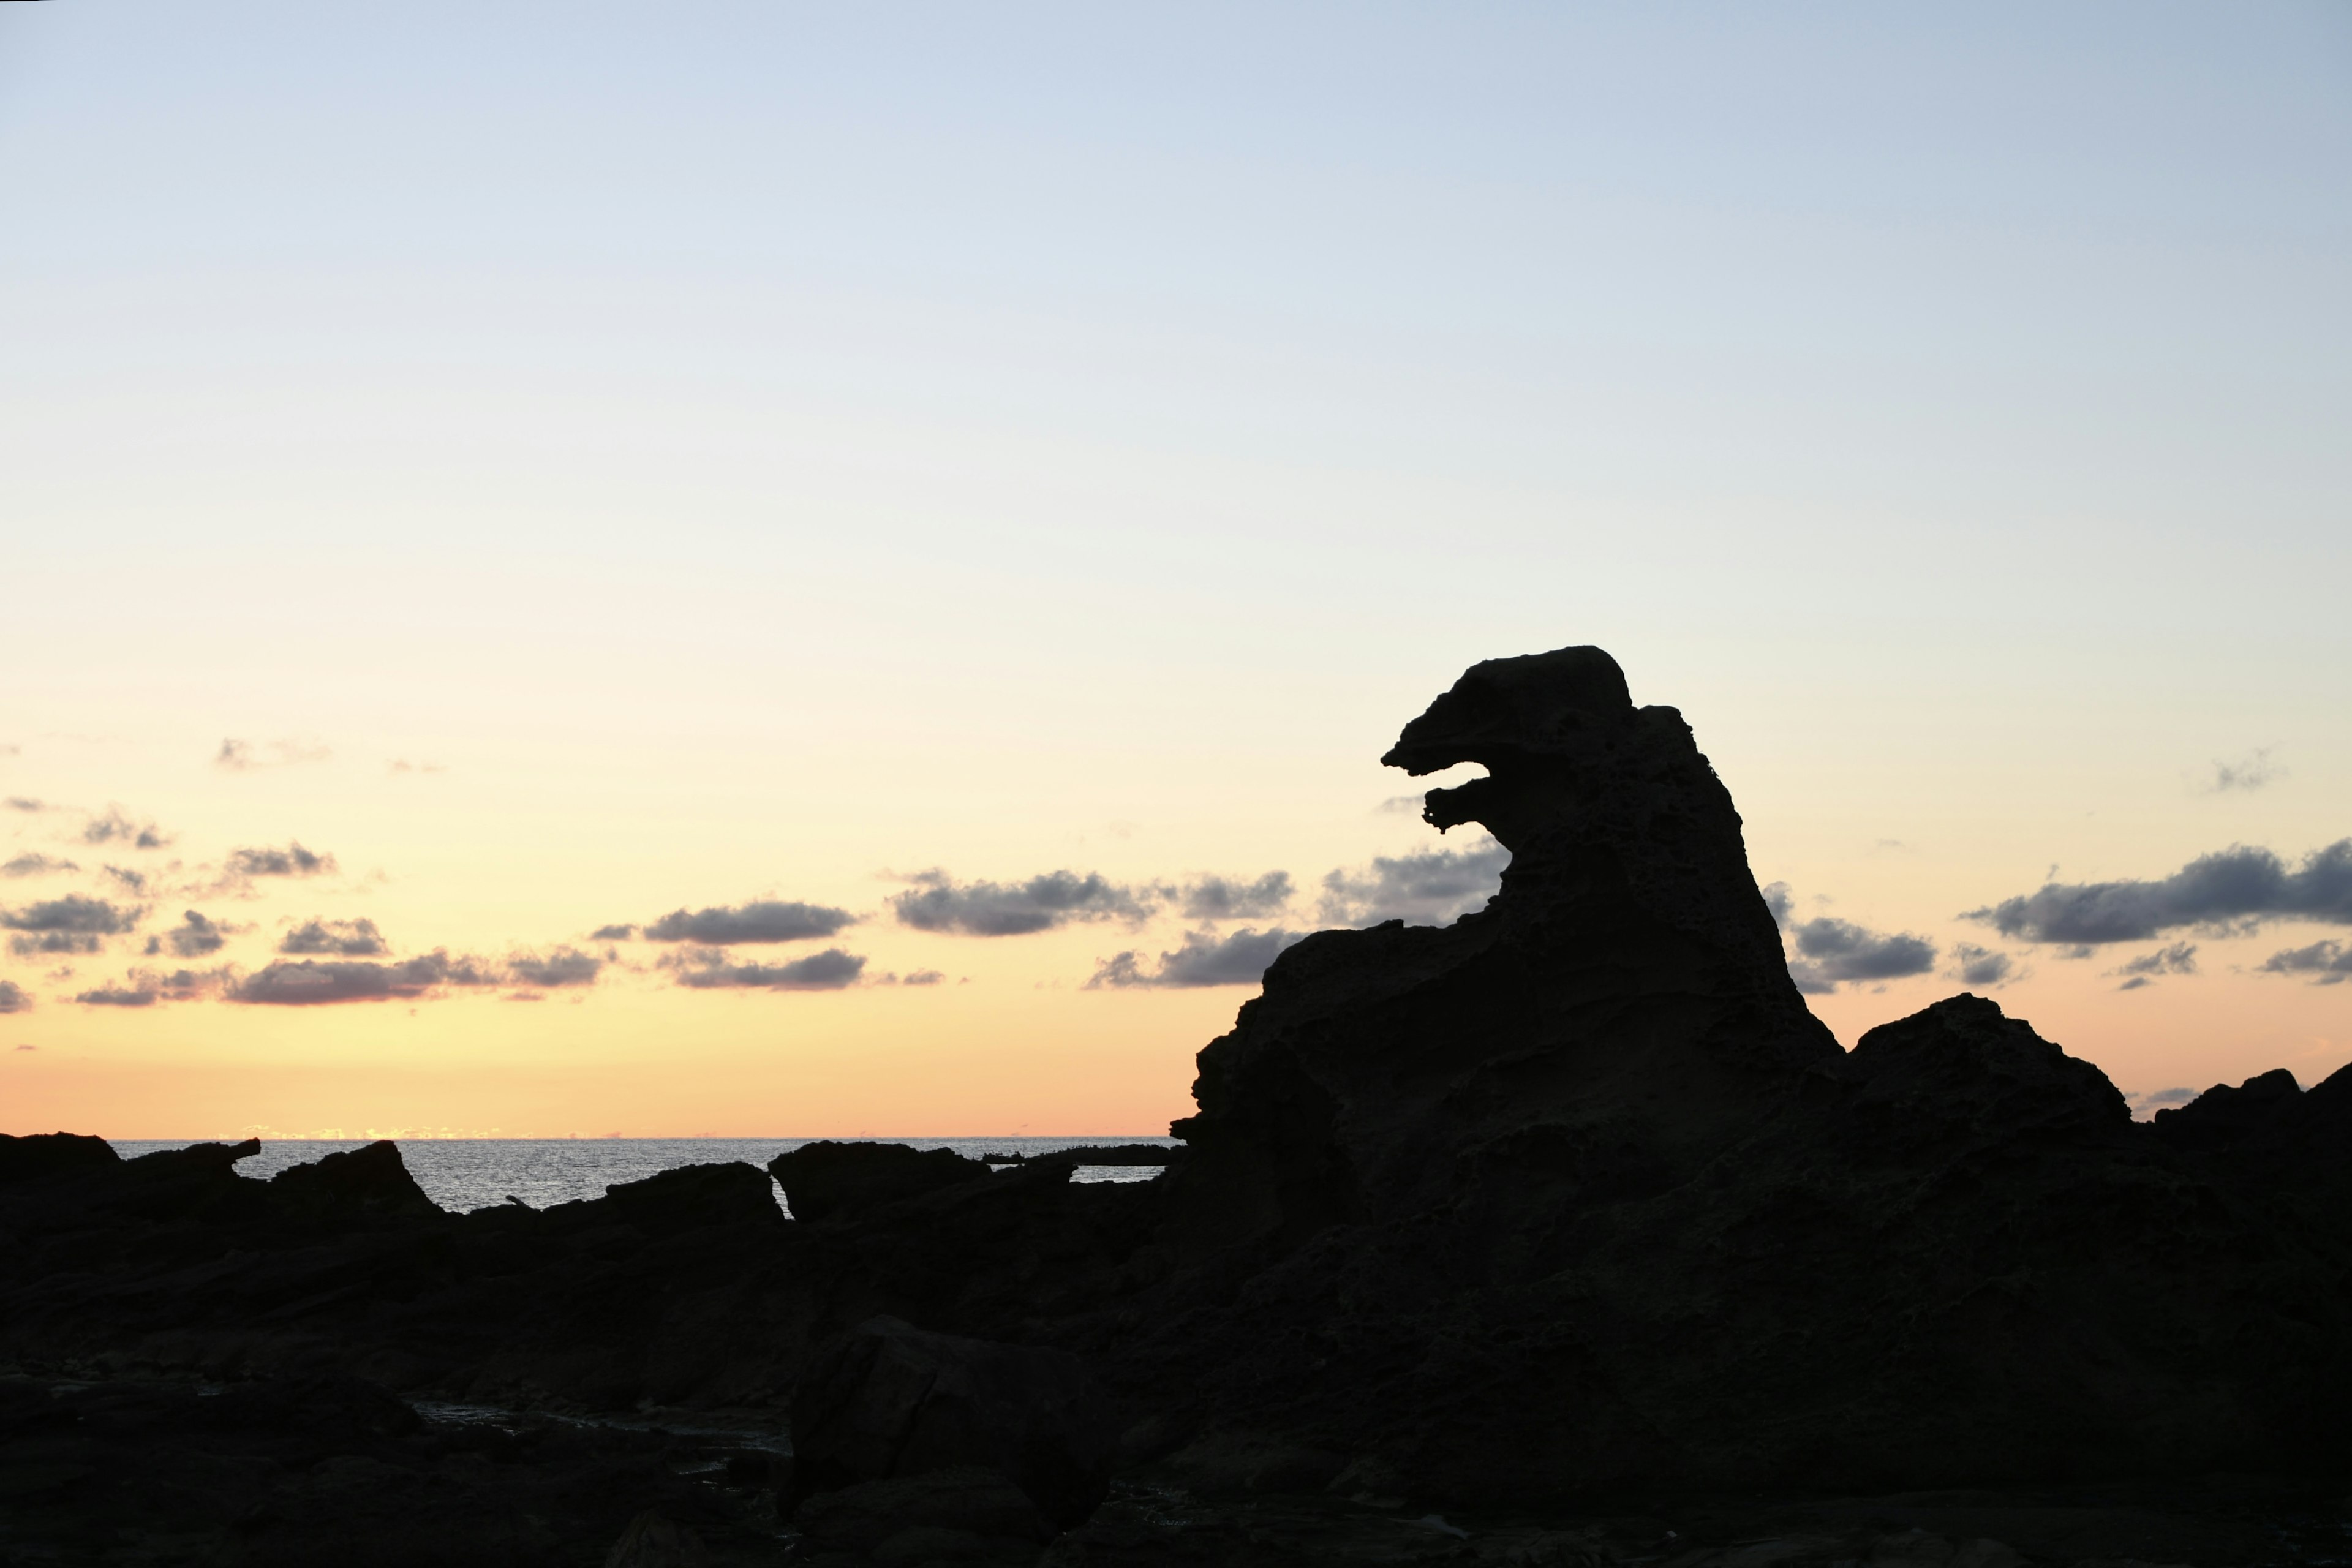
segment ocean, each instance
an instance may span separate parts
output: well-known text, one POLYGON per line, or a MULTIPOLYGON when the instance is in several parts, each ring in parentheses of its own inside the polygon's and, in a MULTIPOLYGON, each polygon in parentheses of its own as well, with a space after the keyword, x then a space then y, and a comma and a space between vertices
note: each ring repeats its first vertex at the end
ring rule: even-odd
MULTIPOLYGON (((689 1164, 742 1161, 761 1168, 777 1154, 814 1140, 792 1139, 425 1139, 399 1142, 403 1160, 421 1188, 443 1209, 463 1212, 518 1199, 534 1208, 603 1196, 606 1187, 689 1164)), ((899 1142, 919 1149, 948 1148, 972 1159, 992 1152, 1038 1155, 1080 1146, 1143 1143, 1177 1147, 1172 1138, 1105 1135, 1087 1138, 858 1139, 845 1142, 899 1142)), ((264 1140, 259 1152, 238 1163, 239 1174, 261 1179, 333 1152, 362 1148, 366 1141, 264 1140)), ((1150 1180, 1160 1167, 1080 1165, 1073 1177, 1081 1183, 1150 1180)), ((194 1140, 109 1141, 122 1158, 187 1146, 194 1140)), ((789 1213, 780 1188, 776 1201, 789 1213)))

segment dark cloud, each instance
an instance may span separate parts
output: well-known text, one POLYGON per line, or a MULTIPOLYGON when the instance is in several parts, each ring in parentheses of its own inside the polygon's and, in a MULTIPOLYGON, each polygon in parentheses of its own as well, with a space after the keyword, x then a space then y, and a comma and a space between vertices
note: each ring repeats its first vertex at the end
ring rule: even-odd
POLYGON ((2159 976, 2195 973, 2197 967, 2195 944, 2179 942, 2141 955, 2107 973, 2126 977, 2120 989, 2128 990, 2143 988, 2159 976))
POLYGON ((2012 977, 2015 972, 2014 961, 2009 954, 1968 943, 1959 943, 1952 950, 1958 976, 1965 984, 1996 986, 2012 977))
POLYGON ((109 864, 102 868, 104 873, 122 887, 134 894, 144 894, 148 889, 149 879, 146 874, 132 868, 109 864))
POLYGON ((291 842, 285 847, 267 847, 240 848, 231 851, 226 865, 229 875, 238 879, 269 877, 304 878, 337 870, 337 864, 333 855, 310 852, 298 842, 291 842))
POLYGON ((888 900, 900 923, 921 931, 990 937, 1032 934, 1076 922, 1112 919, 1140 920, 1150 913, 1150 903, 1127 886, 1111 883, 1097 874, 1078 875, 1066 869, 1041 875, 1018 883, 976 882, 960 884, 936 869, 908 879, 918 886, 888 900))
POLYGON ((80 1005, 124 1007, 142 1007, 152 1005, 159 999, 156 993, 142 989, 107 986, 79 993, 73 999, 80 1005))
POLYGON ((1267 918, 1288 907, 1295 890, 1288 872, 1276 869, 1251 880, 1216 876, 1202 876, 1177 886, 1159 889, 1186 919, 1207 921, 1267 918))
POLYGON ((603 941, 623 941, 633 940, 637 928, 632 924, 613 924, 600 927, 591 933, 591 940, 603 941))
POLYGON ((126 984, 103 986, 78 994, 73 1000, 87 1006, 146 1007, 162 1001, 190 1001, 219 992, 229 979, 226 971, 194 971, 184 968, 171 973, 134 969, 126 984))
POLYGON ((363 958, 387 955, 392 949, 372 919, 329 920, 314 918, 287 932, 277 947, 282 954, 363 958))
POLYGON ((306 1005, 417 998, 446 986, 481 987, 503 984, 503 971, 471 958, 451 959, 445 952, 439 952, 398 963, 383 963, 356 961, 278 961, 226 988, 228 1000, 250 1005, 306 1005))
POLYGON ((19 854, 0 865, 0 876, 13 879, 79 870, 78 865, 70 861, 53 858, 37 852, 27 851, 19 854))
POLYGON ((184 911, 180 924, 163 935, 150 940, 147 950, 150 954, 157 953, 166 946, 178 957, 201 957, 219 951, 225 943, 226 936, 231 929, 193 910, 184 911))
POLYGON ((593 985, 603 965, 603 961, 570 946, 560 946, 543 956, 533 953, 519 953, 509 956, 508 974, 511 983, 547 989, 593 985))
POLYGON ((144 909, 121 906, 76 894, 0 910, 0 929, 22 931, 62 931, 105 935, 121 934, 131 931, 144 913, 144 909))
POLYGON ((2270 762, 2271 747, 2256 749, 2236 763, 2213 762, 2211 775, 2206 785, 2206 793, 2250 792, 2258 790, 2285 775, 2286 770, 2270 762))
POLYGON ((1393 858, 1376 858, 1368 868, 1356 870, 1335 869, 1325 876, 1318 915, 1328 925, 1367 926, 1395 918, 1412 924, 1444 924, 1480 908, 1498 890, 1502 873, 1511 861, 1509 852, 1490 837, 1483 837, 1465 850, 1435 849, 1393 858))
POLYGON ((1768 909, 1778 924, 1786 927, 1793 907, 1793 895, 1787 882, 1776 881, 1759 889, 1768 909))
POLYGON ((2306 855, 2300 868, 2291 869, 2269 849, 2239 846, 2201 857, 2166 879, 2075 884, 2045 883, 2040 889, 1969 912, 1963 918, 1988 921, 2006 936, 2029 941, 2088 946, 2150 939, 2168 931, 2195 926, 2251 928, 2266 920, 2297 918, 2352 924, 2352 837, 2306 855))
POLYGON ((1815 994, 1832 993, 1840 983, 1889 980, 1927 973, 1935 966, 1937 951, 1933 943, 1911 933, 1884 934, 1842 920, 1823 917, 1794 924, 1789 929, 1799 956, 1788 965, 1800 992, 1815 994))
POLYGON ((93 934, 59 931, 51 931, 38 933, 12 935, 9 940, 9 952, 17 956, 57 955, 86 955, 98 953, 103 945, 101 938, 93 934))
POLYGON ((270 741, 258 749, 245 740, 226 737, 213 761, 215 767, 226 772, 244 773, 259 769, 327 761, 332 754, 329 748, 319 744, 290 740, 270 741))
POLYGON ((21 796, 9 796, 0 803, 9 809, 29 813, 42 812, 50 808, 43 802, 35 798, 21 796))
POLYGON ((173 840, 151 820, 143 823, 133 822, 119 805, 110 805, 106 813, 94 816, 84 826, 81 836, 83 842, 92 845, 120 843, 134 848, 146 849, 163 847, 173 840))
POLYGON ((945 977, 942 972, 935 969, 927 969, 909 973, 903 977, 901 984, 908 985, 921 986, 935 985, 942 983, 945 977))
POLYGON ((677 971, 678 984, 698 989, 839 990, 857 984, 867 960, 836 948, 783 963, 730 963, 728 954, 718 949, 691 950, 665 960, 665 965, 677 971))
POLYGON ((683 942, 712 946, 801 941, 832 936, 858 919, 845 910, 794 901, 756 900, 736 907, 714 907, 690 912, 682 907, 644 927, 646 939, 659 942, 683 942))
POLYGON ((30 1011, 34 1005, 32 997, 15 982, 0 978, 0 1015, 16 1014, 30 1011))
POLYGON ((2315 975, 2317 984, 2337 984, 2352 978, 2352 945, 2334 941, 2321 941, 2302 948, 2284 950, 2274 953, 2258 967, 2261 973, 2315 975))
POLYGON ((1278 953, 1301 939, 1304 934, 1278 929, 1261 931, 1244 928, 1222 937, 1212 931, 1187 932, 1179 950, 1160 952, 1156 966, 1146 968, 1139 952, 1123 951, 1102 963, 1086 988, 1168 987, 1181 988, 1257 984, 1278 953))

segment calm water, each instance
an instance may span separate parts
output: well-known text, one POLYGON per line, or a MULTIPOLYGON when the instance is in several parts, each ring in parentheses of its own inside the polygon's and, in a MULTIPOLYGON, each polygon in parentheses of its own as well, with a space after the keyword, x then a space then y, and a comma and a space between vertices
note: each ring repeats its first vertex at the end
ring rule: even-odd
MULTIPOLYGON (((422 1189, 446 1210, 467 1211, 518 1199, 533 1207, 603 1196, 606 1187, 688 1164, 741 1161, 761 1167, 777 1154, 810 1141, 789 1139, 681 1139, 433 1140, 401 1142, 402 1159, 422 1189)), ((1175 1147, 1173 1139, 1107 1135, 1090 1138, 1018 1138, 854 1140, 859 1142, 900 1142, 919 1149, 948 1148, 972 1159, 988 1152, 1045 1153, 1078 1146, 1143 1142, 1175 1147)), ((364 1141, 265 1140, 258 1153, 237 1163, 238 1173, 259 1179, 337 1152, 364 1147, 364 1141)), ((1082 1182, 1149 1180, 1159 1167, 1079 1166, 1074 1179, 1082 1182)), ((189 1140, 110 1142, 123 1158, 190 1145, 189 1140)))

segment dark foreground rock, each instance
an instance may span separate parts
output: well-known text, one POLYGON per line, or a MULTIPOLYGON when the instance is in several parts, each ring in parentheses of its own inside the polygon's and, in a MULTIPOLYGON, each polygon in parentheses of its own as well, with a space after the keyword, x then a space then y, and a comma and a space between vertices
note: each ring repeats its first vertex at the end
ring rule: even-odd
MULTIPOLYGON (((1674 710, 1635 707, 1606 654, 1575 648, 1476 666, 1407 729, 1386 760, 1415 774, 1475 763, 1486 777, 1427 796, 1439 828, 1484 824, 1513 854, 1497 898, 1451 926, 1318 932, 1284 952, 1228 1033, 1202 1051, 1183 1156, 1150 1182, 1076 1184, 1069 1158, 991 1164, 885 1145, 812 1144, 774 1163, 794 1218, 751 1165, 696 1166, 559 1208, 445 1215, 423 1200, 388 1144, 255 1183, 232 1168, 250 1146, 208 1145, 124 1163, 93 1138, 0 1139, 0 1362, 48 1383, 377 1385, 404 1396, 578 1415, 676 1406, 781 1434, 797 1390, 808 1402, 806 1475, 719 1465, 806 1513, 793 1550, 853 1562, 1011 1561, 1060 1524, 1052 1563, 1634 1563, 1660 1568, 2008 1568, 2025 1563, 2336 1561, 2352 1456, 2352 1068, 2308 1090, 2274 1072, 2136 1124, 2110 1083, 1983 997, 1953 996, 1841 1050, 1793 988, 1728 795, 1674 710), (836 1335, 887 1315, 897 1346, 986 1341, 1028 1394, 1061 1388, 1076 1357, 1117 1411, 1118 1493, 1080 1523, 1095 1488, 1059 1493, 992 1440, 944 1444, 924 1468, 846 1456, 874 1434, 913 1446, 936 1402, 836 1335)), ((641 1514, 640 1554, 688 1531, 720 1554, 730 1518, 684 1518, 678 1498, 566 1479, 504 1515, 424 1475, 410 1433, 205 1487, 203 1446, 121 1458, 102 1422, 23 1458, 26 1494, 159 1518, 242 1497, 362 1542, 409 1496, 525 1560, 548 1547, 508 1517, 607 1553, 641 1514), (330 1507, 318 1477, 359 1489, 330 1507)))
POLYGON ((1118 1429, 1113 1407, 1081 1360, 1066 1352, 926 1332, 892 1318, 877 1316, 822 1346, 802 1380, 791 1411, 796 1490, 801 1496, 949 1469, 982 1468, 1010 1480, 1051 1526, 1064 1528, 1086 1519, 1108 1493, 1118 1429))

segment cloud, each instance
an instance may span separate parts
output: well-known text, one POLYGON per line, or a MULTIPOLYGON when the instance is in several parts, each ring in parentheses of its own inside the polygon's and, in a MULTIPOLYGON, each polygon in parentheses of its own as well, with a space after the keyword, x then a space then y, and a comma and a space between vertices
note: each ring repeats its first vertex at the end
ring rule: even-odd
POLYGON ((74 894, 13 909, 0 909, 0 929, 22 931, 61 931, 105 935, 121 934, 131 931, 145 912, 142 908, 118 906, 107 901, 74 894))
POLYGON ((2306 855, 2300 868, 2292 870, 2269 849, 2237 846, 2199 858, 2171 876, 2155 880, 2130 879, 2083 884, 2046 883, 2032 894, 2013 897, 1960 917, 1990 922, 2005 936, 2029 941, 2088 946, 2146 940, 2181 927, 2237 925, 2249 931, 2265 920, 2296 918, 2352 924, 2352 837, 2306 855))
POLYGON ((718 949, 688 950, 664 959, 664 965, 677 972, 677 984, 697 989, 839 990, 857 984, 867 960, 835 948, 783 963, 729 963, 729 955, 718 949))
POLYGON ((293 740, 278 740, 266 742, 260 751, 245 740, 226 737, 213 761, 214 767, 231 773, 246 773, 262 769, 327 761, 332 751, 321 744, 293 740))
POLYGON ((93 816, 82 828, 81 839, 92 846, 121 842, 133 848, 150 849, 166 847, 173 839, 151 820, 142 823, 133 822, 120 806, 110 805, 104 814, 93 816))
POLYGON ((16 1014, 30 1011, 34 1005, 32 997, 15 982, 0 978, 0 1015, 16 1014))
POLYGON ((2236 763, 2213 762, 2211 776, 2203 789, 2208 794, 2256 791, 2279 778, 2286 776, 2286 770, 2271 763, 2270 754, 2273 748, 2256 748, 2236 763))
POLYGON ((446 986, 490 986, 503 983, 502 971, 470 958, 451 959, 444 951, 391 964, 354 961, 278 961, 226 988, 226 999, 252 1005, 310 1005, 417 998, 446 986))
POLYGON ((314 918, 285 933, 276 951, 287 955, 315 955, 359 958, 388 955, 390 947, 373 921, 366 918, 337 921, 314 918))
POLYGON ((70 861, 53 858, 37 852, 26 851, 0 865, 0 877, 13 879, 79 870, 78 865, 70 861))
POLYGON ((1396 918, 1412 924, 1444 924, 1481 907, 1499 889, 1501 875, 1511 860, 1508 850, 1490 837, 1483 836, 1465 850, 1435 849, 1392 858, 1376 858, 1367 868, 1332 870, 1323 879, 1318 915, 1328 925, 1368 926, 1396 918))
POLYGON ((2303 948, 2281 950, 2258 966, 2258 973, 2310 974, 2317 977, 2315 984, 2332 986, 2352 978, 2352 944, 2323 940, 2303 948))
POLYGON ((275 847, 247 847, 232 850, 226 860, 227 875, 238 879, 270 877, 304 878, 337 870, 334 855, 313 853, 294 840, 282 849, 275 847))
POLYGON ((1065 868, 1013 884, 984 880, 961 885, 937 869, 908 879, 918 886, 889 900, 899 923, 921 931, 989 937, 1031 934, 1077 922, 1111 919, 1141 920, 1150 914, 1150 904, 1131 889, 1091 873, 1082 877, 1065 868))
POLYGON ((560 946, 542 957, 533 953, 515 953, 509 958, 509 979, 515 984, 550 989, 589 985, 594 982, 603 965, 603 961, 570 946, 560 946))
POLYGON ((637 928, 632 924, 611 924, 598 928, 591 933, 591 940, 601 941, 625 941, 634 939, 637 928))
POLYGON ((1778 925, 1786 926, 1793 907, 1794 896, 1789 885, 1783 881, 1777 881, 1760 888, 1759 893, 1778 925))
POLYGON ((1102 963, 1087 984, 1087 989, 1150 987, 1185 988, 1257 984, 1278 953, 1302 939, 1303 934, 1276 928, 1263 931, 1244 928, 1222 937, 1209 931, 1187 932, 1179 950, 1160 952, 1157 966, 1147 969, 1135 951, 1123 951, 1102 963))
POLYGON ((920 986, 935 985, 943 983, 945 977, 942 972, 935 969, 927 969, 909 973, 903 977, 900 983, 907 985, 920 986))
POLYGON ((2139 956, 2107 973, 2126 977, 2121 990, 2138 989, 2152 984, 2157 977, 2164 975, 2190 974, 2196 973, 2196 945, 2185 942, 2179 942, 2139 956))
POLYGON ((1958 943, 1953 951, 1958 978, 1968 985, 1997 986, 2011 978, 2014 972, 2014 963, 2010 954, 1968 943, 1958 943))
POLYGON ((690 912, 681 907, 644 927, 646 939, 659 942, 688 942, 715 946, 801 941, 832 936, 858 919, 845 910, 794 901, 756 900, 734 908, 716 907, 690 912))
POLYGON ((121 886, 135 894, 142 894, 147 890, 149 879, 144 872, 107 863, 102 868, 103 872, 121 886))
POLYGON ((405 760, 394 760, 388 764, 387 773, 393 775, 400 775, 416 773, 426 774, 439 774, 447 771, 444 765, 433 763, 413 763, 405 760))
POLYGON ((1420 815, 1425 808, 1427 796, 1424 793, 1392 796, 1385 799, 1373 809, 1377 815, 1420 815))
POLYGON ((2173 1087, 2126 1096, 2134 1119, 2144 1121, 2149 1119, 2156 1110, 2185 1105, 2199 1098, 2200 1091, 2187 1087, 2173 1087))
POLYGON ((73 1000, 85 1006, 146 1007, 162 1001, 188 1001, 217 993, 230 980, 226 970, 194 971, 184 968, 171 973, 145 970, 133 970, 125 984, 102 986, 78 994, 73 1000))
POLYGON ((225 945, 226 935, 235 928, 226 926, 193 910, 184 911, 182 923, 161 936, 149 939, 147 952, 151 954, 159 953, 165 945, 178 957, 200 957, 217 952, 225 945))
POLYGON ((38 813, 50 809, 45 803, 36 798, 22 796, 7 796, 0 804, 12 810, 29 813, 38 813))
POLYGON ((1841 983, 1888 980, 1927 973, 1935 966, 1937 950, 1933 943, 1911 933, 1884 934, 1839 919, 1821 917, 1789 928, 1799 955, 1788 967, 1801 992, 1812 994, 1829 994, 1841 983))
POLYGON ((1211 875, 1195 878, 1180 886, 1160 889, 1160 895, 1178 904, 1179 911, 1186 919, 1207 921, 1266 918, 1287 908, 1295 890, 1288 872, 1276 869, 1250 881, 1211 875))
POLYGON ((16 956, 94 954, 101 950, 102 940, 95 934, 54 931, 33 934, 11 935, 8 950, 16 956))

